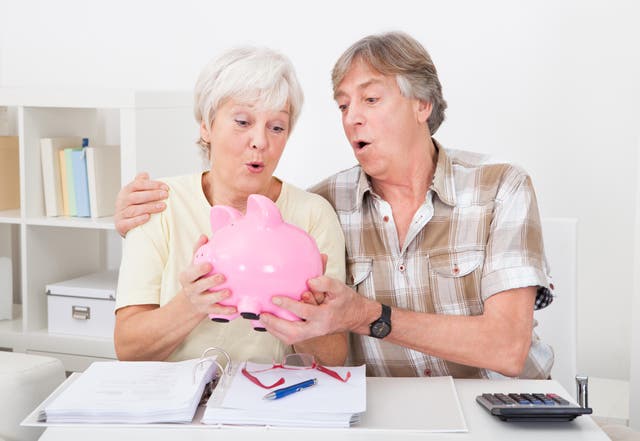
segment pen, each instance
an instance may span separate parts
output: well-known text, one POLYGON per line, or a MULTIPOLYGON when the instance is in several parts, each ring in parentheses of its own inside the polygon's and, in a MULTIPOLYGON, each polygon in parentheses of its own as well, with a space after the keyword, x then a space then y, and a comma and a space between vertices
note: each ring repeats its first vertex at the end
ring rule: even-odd
POLYGON ((262 399, 273 400, 282 398, 289 395, 303 390, 317 384, 317 378, 313 378, 293 385, 275 390, 265 395, 262 399))

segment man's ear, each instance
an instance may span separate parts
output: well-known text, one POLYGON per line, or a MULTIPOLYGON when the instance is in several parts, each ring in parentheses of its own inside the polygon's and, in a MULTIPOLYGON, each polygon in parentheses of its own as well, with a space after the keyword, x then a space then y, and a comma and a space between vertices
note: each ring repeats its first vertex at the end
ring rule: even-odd
POLYGON ((207 127, 207 123, 203 120, 200 125, 200 135, 201 139, 205 142, 210 142, 209 127, 207 127))
POLYGON ((426 123, 432 112, 433 106, 431 102, 422 100, 417 100, 416 107, 416 115, 419 123, 426 123))

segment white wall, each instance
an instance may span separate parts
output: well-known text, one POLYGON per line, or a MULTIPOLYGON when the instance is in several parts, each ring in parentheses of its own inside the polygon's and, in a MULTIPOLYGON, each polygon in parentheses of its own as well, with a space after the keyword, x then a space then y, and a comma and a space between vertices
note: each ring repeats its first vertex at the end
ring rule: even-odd
POLYGON ((639 134, 640 62, 639 4, 632 1, 437 1, 384 0, 303 2, 246 0, 241 2, 187 1, 162 2, 102 1, 0 1, 0 86, 63 85, 190 89, 203 63, 224 49, 243 43, 269 45, 292 57, 306 93, 306 102, 301 121, 289 144, 279 170, 281 176, 303 187, 355 162, 341 132, 338 113, 331 99, 329 72, 333 62, 348 45, 366 34, 395 29, 407 31, 425 44, 437 64, 450 110, 437 138, 447 146, 489 152, 517 162, 530 171, 536 185, 542 216, 579 217, 579 241, 578 370, 589 375, 629 379, 630 312, 633 275, 634 194, 636 174, 636 138, 639 134))

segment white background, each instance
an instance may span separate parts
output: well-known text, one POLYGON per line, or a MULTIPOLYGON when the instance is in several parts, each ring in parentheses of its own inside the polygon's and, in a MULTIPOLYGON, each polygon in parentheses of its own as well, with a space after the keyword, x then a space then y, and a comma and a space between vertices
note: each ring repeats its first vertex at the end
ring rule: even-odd
MULTIPOLYGON (((632 1, 401 1, 267 1, 263 0, 227 1, 36 1, 0 0, 0 87, 27 86, 93 86, 113 88, 190 89, 204 63, 227 48, 243 44, 266 45, 286 53, 294 62, 306 94, 305 108, 280 165, 278 175, 303 188, 355 162, 342 133, 338 112, 331 98, 329 69, 342 51, 361 36, 388 30, 406 30, 428 48, 437 66, 449 106, 446 120, 436 136, 445 146, 487 152, 522 165, 533 176, 542 216, 579 218, 578 307, 578 370, 592 376, 628 379, 632 296, 634 273, 633 250, 638 149, 640 145, 640 4, 632 1)), ((195 154, 194 146, 176 146, 176 155, 195 154)))

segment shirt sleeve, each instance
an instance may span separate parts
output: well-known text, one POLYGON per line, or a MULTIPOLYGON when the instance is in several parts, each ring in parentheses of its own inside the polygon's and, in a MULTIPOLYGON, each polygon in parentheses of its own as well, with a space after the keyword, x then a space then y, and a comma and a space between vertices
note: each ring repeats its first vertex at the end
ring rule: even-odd
POLYGON ((544 251, 540 218, 535 193, 529 176, 521 170, 512 166, 506 173, 496 196, 495 209, 487 243, 485 260, 481 284, 482 298, 484 300, 497 293, 512 289, 533 286, 537 287, 535 309, 542 309, 553 301, 552 282, 544 251))
POLYGON ((129 231, 124 241, 116 298, 116 310, 126 306, 148 304, 160 304, 160 296, 163 272, 168 258, 168 244, 164 237, 163 214, 152 215, 148 223, 137 227, 129 231))

